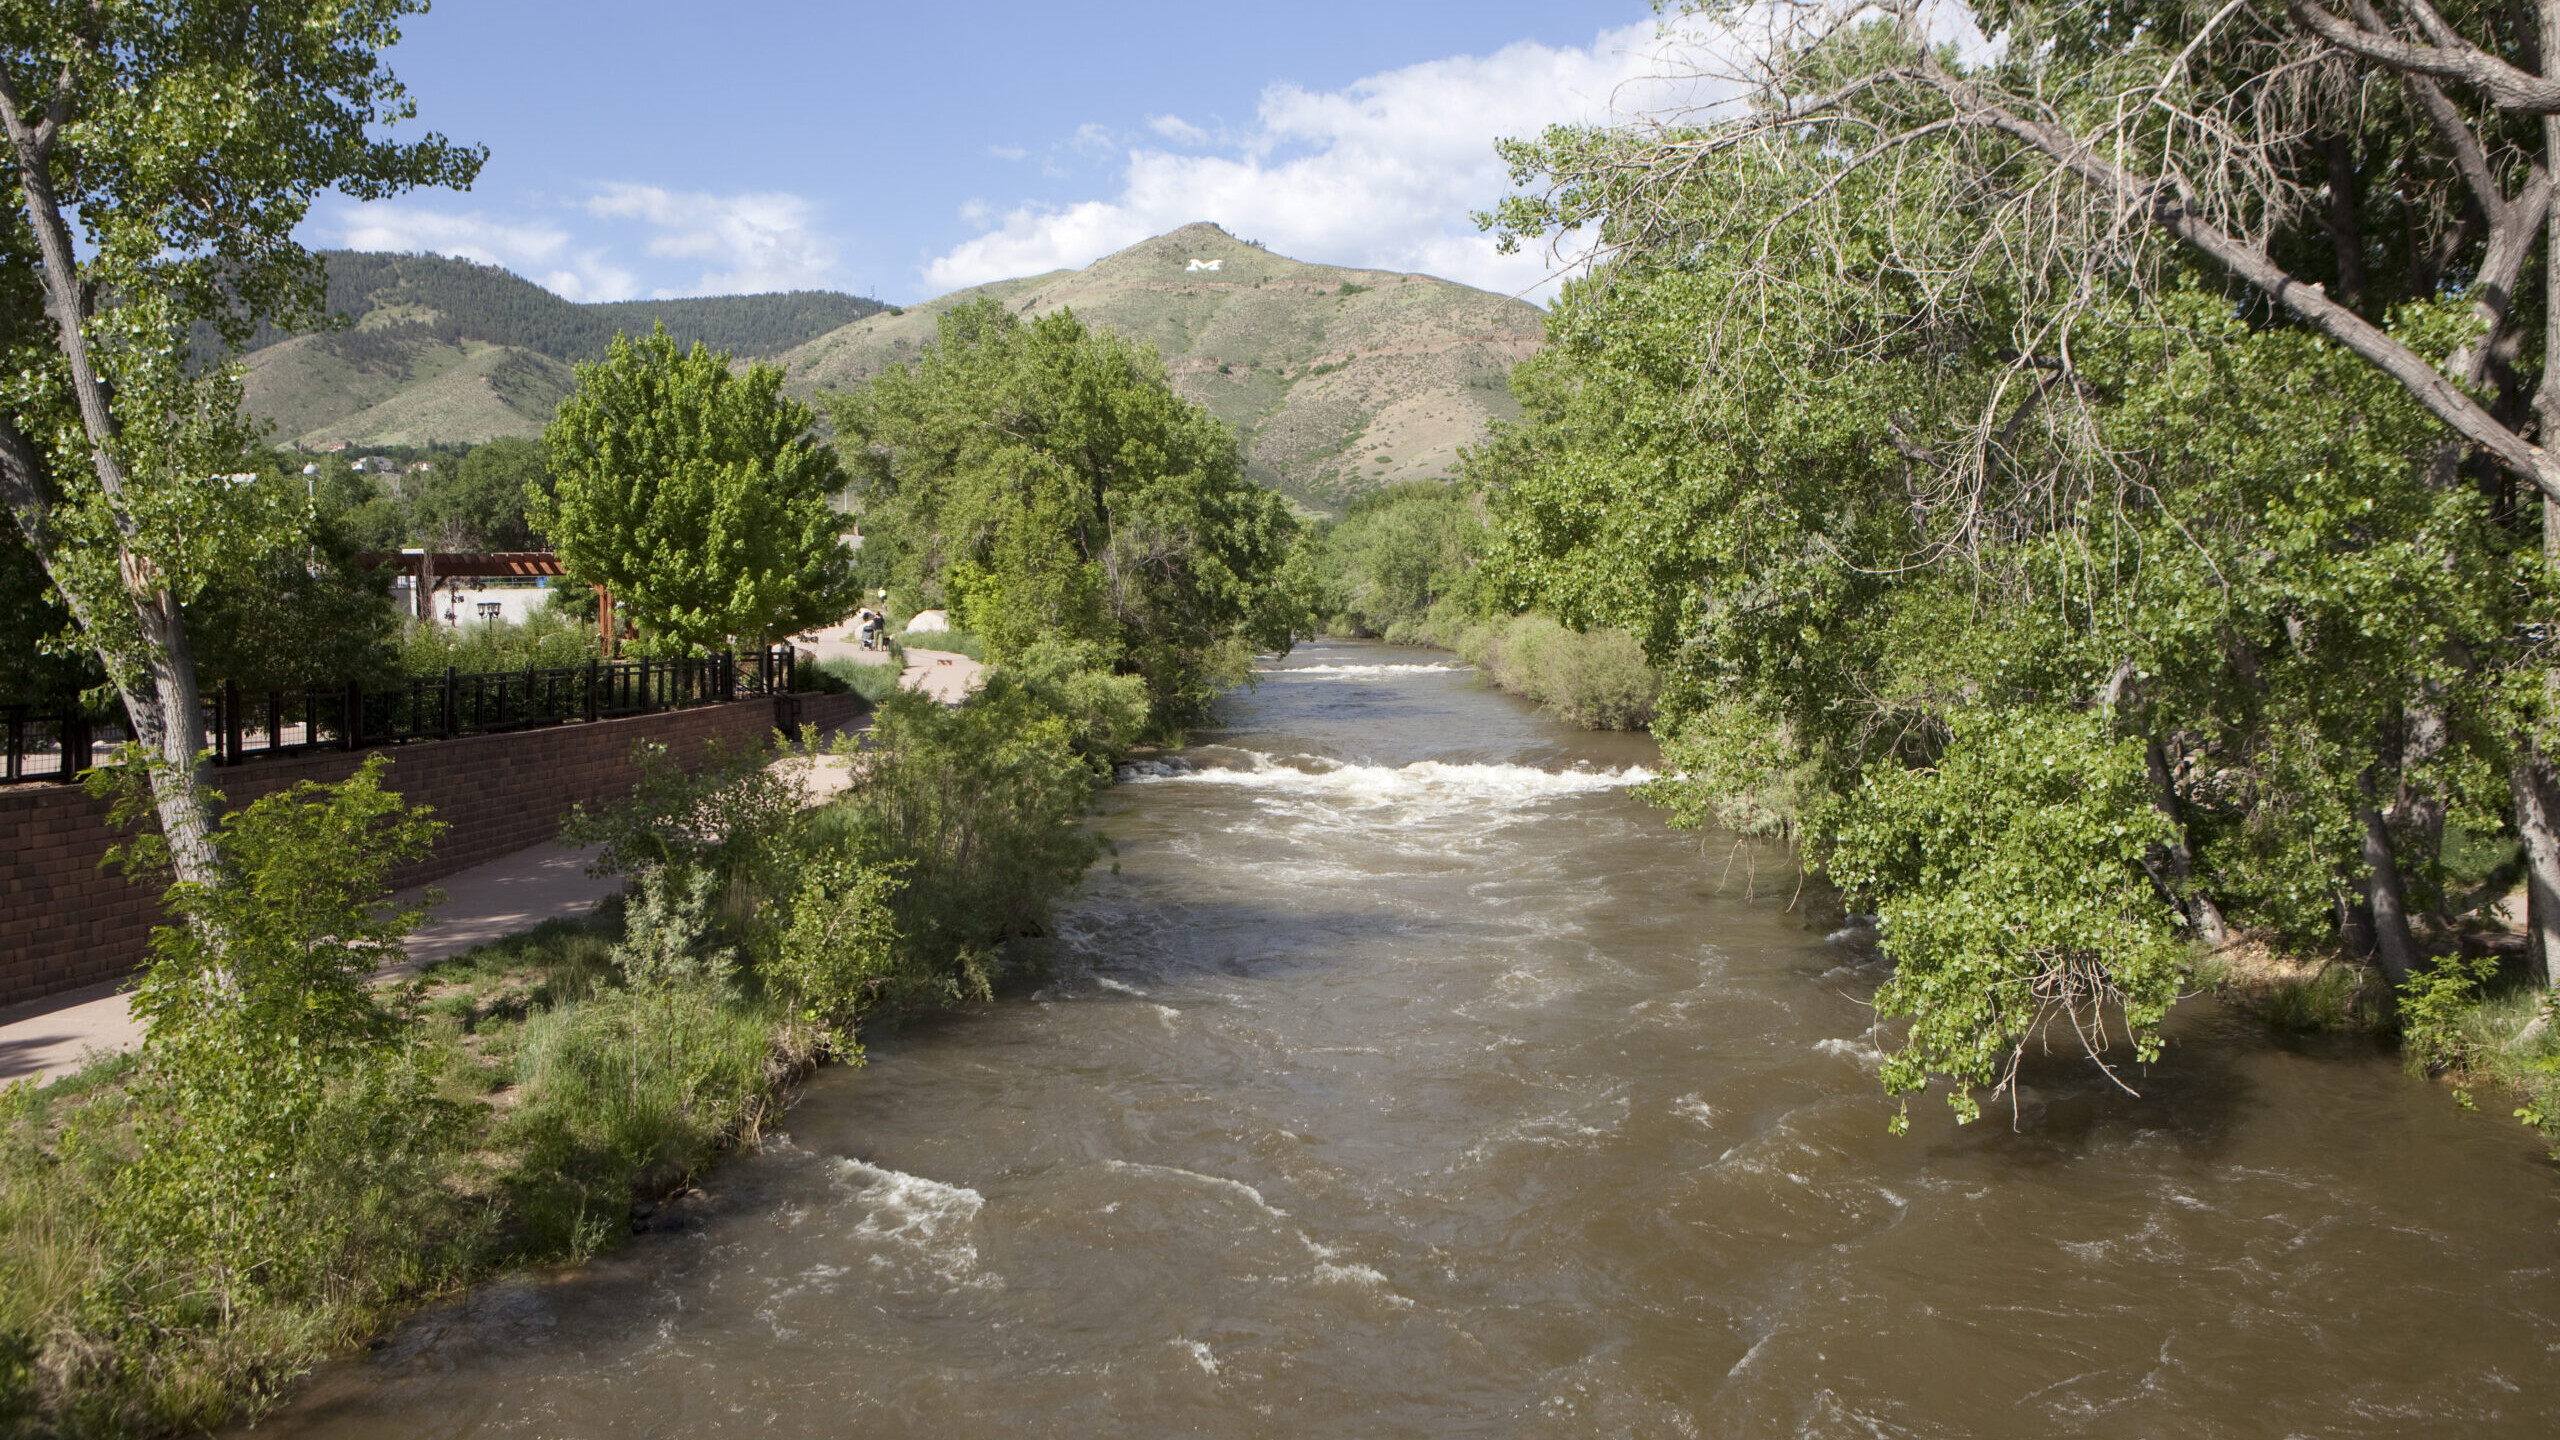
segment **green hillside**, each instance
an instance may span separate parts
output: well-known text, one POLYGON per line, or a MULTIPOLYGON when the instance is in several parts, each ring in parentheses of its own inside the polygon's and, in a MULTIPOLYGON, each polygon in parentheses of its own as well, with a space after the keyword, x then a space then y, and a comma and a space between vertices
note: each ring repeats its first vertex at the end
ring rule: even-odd
POLYGON ((882 309, 880 303, 831 291, 575 304, 503 269, 435 256, 326 252, 330 309, 354 322, 348 330, 301 336, 262 330, 247 357, 247 408, 272 426, 276 441, 318 446, 342 440, 358 446, 469 442, 538 432, 571 384, 570 363, 599 358, 617 332, 643 333, 660 321, 682 345, 699 341, 743 357, 771 357, 882 309))
POLYGON ((1510 365, 1540 347, 1544 315, 1533 305, 1428 276, 1307 264, 1275 255, 1203 222, 1142 242, 1086 267, 976 287, 894 313, 873 314, 799 346, 781 359, 796 394, 851 388, 888 367, 908 362, 932 339, 940 312, 985 294, 1031 316, 1069 307, 1083 319, 1156 344, 1180 390, 1237 427, 1254 477, 1324 508, 1378 485, 1450 474, 1460 447, 1482 440, 1489 421, 1518 413, 1505 384, 1510 365), (1216 272, 1191 268, 1214 260, 1216 272))

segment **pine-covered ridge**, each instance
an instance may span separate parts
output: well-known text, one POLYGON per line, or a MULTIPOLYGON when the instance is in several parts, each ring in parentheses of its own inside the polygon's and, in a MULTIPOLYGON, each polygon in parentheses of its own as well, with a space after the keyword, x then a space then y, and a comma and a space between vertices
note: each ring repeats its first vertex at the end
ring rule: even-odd
POLYGON ((439 256, 325 251, 330 312, 347 317, 348 329, 301 336, 266 326, 253 338, 248 357, 247 405, 280 443, 382 445, 483 442, 501 435, 535 435, 570 387, 572 364, 601 358, 617 333, 644 334, 661 322, 680 346, 701 342, 745 359, 774 356, 885 308, 876 301, 825 290, 590 303, 572 302, 502 268, 439 256))

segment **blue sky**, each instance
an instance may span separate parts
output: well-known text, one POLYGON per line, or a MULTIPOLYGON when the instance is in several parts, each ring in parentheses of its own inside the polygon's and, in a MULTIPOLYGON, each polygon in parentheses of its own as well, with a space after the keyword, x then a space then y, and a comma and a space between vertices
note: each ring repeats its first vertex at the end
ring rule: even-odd
POLYGON ((437 0, 390 56, 429 126, 492 151, 471 193, 425 192, 366 207, 328 196, 303 230, 310 244, 447 252, 504 265, 580 300, 824 286, 910 302, 978 281, 1078 264, 1189 220, 1213 220, 1303 260, 1414 269, 1542 299, 1554 267, 1537 256, 1498 258, 1465 217, 1503 191, 1490 142, 1552 121, 1607 119, 1628 81, 1656 72, 1654 15, 1641 0, 1484 0, 1468 5, 1348 4, 919 5, 555 0, 437 0))

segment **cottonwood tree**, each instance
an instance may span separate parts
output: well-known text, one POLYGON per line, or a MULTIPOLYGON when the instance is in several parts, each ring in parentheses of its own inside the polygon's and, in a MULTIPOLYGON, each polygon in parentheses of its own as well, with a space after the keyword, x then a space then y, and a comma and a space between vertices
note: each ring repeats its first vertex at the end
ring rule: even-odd
POLYGON ((841 543, 842 518, 829 501, 846 483, 833 450, 813 435, 814 411, 781 393, 782 371, 760 363, 741 373, 701 343, 681 352, 661 326, 641 341, 617 335, 604 361, 579 366, 577 387, 545 432, 553 492, 527 491, 528 519, 549 538, 571 577, 608 587, 651 645, 682 651, 737 641, 767 642, 840 619, 856 604, 851 552, 841 543))
MULTIPOLYGON (((1606 254, 1676 257, 1709 242, 1751 257, 1707 324, 1700 362, 1711 369, 1753 365, 1765 316, 1803 300, 1808 255, 1828 286, 1862 293, 1871 325, 1850 346, 1872 356, 1968 334, 1996 355, 2000 373, 1950 425, 1882 422, 1939 554, 1970 552, 2097 493, 2114 473, 2080 353, 2097 332, 2204 279, 2256 326, 2299 329, 2357 358, 2443 428, 2429 473, 2439 487, 2474 484, 2502 515, 2539 508, 2545 553, 2560 563, 2560 272, 2560 69, 2560 1, 2440 9, 2422 0, 2198 0, 2194 3, 1998 0, 1971 12, 1988 44, 1957 46, 1950 14, 1911 0, 1843 4, 1692 6, 1715 26, 1738 101, 1600 133, 1560 131, 1511 153, 1523 181, 1545 175, 1551 188, 1506 202, 1497 219, 1514 237, 1596 223, 1606 254), (1697 185, 1743 173, 1789 178, 1786 201, 1708 215, 1692 203, 1697 185), (1858 214, 1837 202, 1854 185, 1868 201, 1858 214)), ((2532 940, 2544 984, 2560 977, 2560 819, 2543 608, 2516 621, 2500 654, 2471 653, 2473 673, 2500 701, 2513 822, 2529 859, 2532 940)), ((2357 817, 2382 960, 2397 973, 2414 960, 2391 833, 2427 823, 2427 801, 2370 780, 2357 817)), ((2373 765, 2386 781, 2444 742, 2443 708, 2422 685, 2390 718, 2373 765)), ((2335 543, 2358 544, 2353 517, 2338 516, 2335 543)), ((2547 595, 2548 577, 2513 582, 2547 595)))
POLYGON ((1180 725, 1200 719, 1219 690, 1244 679, 1256 649, 1286 648, 1302 608, 1277 580, 1295 527, 1279 494, 1249 480, 1233 430, 1173 391, 1154 348, 1088 327, 1068 311, 1026 322, 991 300, 957 308, 940 318, 936 342, 913 368, 894 370, 837 399, 832 413, 853 461, 866 514, 896 540, 901 589, 950 604, 1002 664, 1047 641, 1093 646, 1104 666, 1145 677, 1157 720, 1180 725))
POLYGON ((370 200, 422 185, 468 185, 484 155, 434 135, 409 143, 380 138, 377 127, 413 118, 415 107, 381 61, 402 16, 426 10, 423 0, 89 0, 15 0, 0 7, 0 127, 6 131, 16 199, 0 229, 0 345, 7 353, 0 421, 0 497, 120 694, 137 742, 150 754, 155 807, 179 878, 206 886, 220 879, 199 759, 205 733, 184 611, 222 553, 255 543, 253 510, 234 504, 227 480, 257 438, 240 416, 237 373, 188 363, 199 325, 237 347, 260 320, 301 327, 322 321, 324 275, 291 234, 322 190, 370 200))

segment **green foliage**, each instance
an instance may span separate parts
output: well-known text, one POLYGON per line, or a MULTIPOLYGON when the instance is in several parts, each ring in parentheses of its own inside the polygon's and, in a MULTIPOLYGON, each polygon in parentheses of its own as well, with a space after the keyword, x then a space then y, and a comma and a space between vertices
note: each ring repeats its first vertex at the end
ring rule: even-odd
POLYGON ((597 847, 590 869, 596 874, 701 873, 710 876, 713 892, 750 908, 757 900, 788 897, 794 890, 806 824, 797 776, 761 747, 708 742, 683 764, 665 746, 650 741, 634 749, 641 776, 630 795, 599 806, 577 805, 563 824, 562 839, 571 845, 597 847))
POLYGON ((1534 701, 1560 718, 1590 730, 1642 730, 1652 722, 1658 685, 1640 646, 1623 631, 1603 627, 1577 634, 1542 614, 1531 613, 1472 623, 1457 620, 1455 607, 1446 603, 1411 633, 1445 644, 1503 688, 1534 701))
POLYGON ((866 663, 845 657, 835 657, 823 662, 822 668, 843 683, 845 687, 875 706, 897 690, 903 668, 893 659, 879 663, 866 663))
POLYGON ((71 616, 41 565, 13 526, 0 526, 0 706, 23 705, 57 711, 77 703, 82 692, 104 683, 105 677, 94 656, 82 646, 71 616))
POLYGON ((1100 850, 1078 824, 1097 782, 1096 770, 1080 755, 1073 723, 1044 705, 1029 686, 997 683, 992 675, 987 689, 964 706, 948 707, 906 690, 883 701, 854 787, 841 806, 854 850, 875 865, 899 870, 906 883, 889 904, 899 935, 897 977, 882 988, 884 998, 901 1005, 944 1004, 989 993, 1004 947, 1013 940, 1046 934, 1053 900, 1073 886, 1100 850))
POLYGON ((903 631, 893 638, 902 649, 909 647, 961 655, 984 663, 988 658, 987 644, 980 636, 960 630, 939 631, 903 631))
MULTIPOLYGON (((2469 1070, 2481 1057, 2481 1048, 2468 1022, 2478 1008, 2483 987, 2498 974, 2496 957, 2454 955, 2441 958, 2427 968, 2413 972, 2398 988, 2404 1062, 2418 1074, 2469 1070)), ((2467 1108, 2471 1102, 2467 1092, 2456 1092, 2467 1108)))
POLYGON ((517 1038, 512 1076, 526 1098, 508 1118, 502 1139, 518 1158, 509 1189, 518 1242, 528 1255, 582 1258, 609 1247, 624 1233, 634 1197, 665 1194, 695 1172, 717 1146, 751 1133, 775 1094, 767 1062, 776 1042, 773 1018, 760 1007, 741 1004, 717 987, 639 983, 600 989, 579 1004, 558 1006, 530 1015, 517 1038))
POLYGON ((406 675, 439 675, 447 666, 466 673, 582 665, 595 656, 596 648, 592 593, 555 587, 548 602, 529 611, 524 622, 467 620, 450 626, 437 622, 408 622, 401 627, 398 671, 406 675))
MULTIPOLYGON (((2389 378, 2313 334, 2246 314, 2208 280, 2075 295, 2057 310, 2000 264, 1979 207, 1913 210, 1948 152, 1917 143, 1889 178, 1811 140, 1784 165, 1743 157, 1699 169, 1643 201, 1679 241, 1631 245, 1550 312, 1550 348, 1513 372, 1525 417, 1469 459, 1468 477, 1494 498, 1485 561, 1507 604, 1633 635, 1662 679, 1660 729, 1678 776, 1646 791, 1681 821, 1796 837, 1810 865, 1879 913, 1897 972, 1878 1005, 1913 1022, 1885 1077, 1900 1092, 1944 1076, 1966 1116, 2041 1026, 2120 1006, 2137 1055, 2181 973, 2201 903, 2284 947, 2327 949, 2366 899, 2363 810, 2381 805, 2412 911, 2438 929, 2476 899, 2478 863, 2441 847, 2446 833, 2507 841, 2505 769, 2541 701, 2542 666, 2527 642, 2550 608, 2532 515, 2492 485, 2430 483, 2440 432, 2389 378), (2022 393, 2013 346, 2066 358, 2070 384, 2022 393), (2001 438, 1977 468, 1953 462, 1988 426, 2001 438)), ((1514 158, 1557 179, 1550 221, 1616 214, 1641 163, 1615 132, 1556 132, 1514 158)), ((2394 335, 2441 356, 2470 323, 2458 303, 2412 303, 2383 318, 2394 335)))
POLYGON ((877 1007, 895 971, 899 934, 889 902, 903 884, 892 869, 863 863, 848 852, 819 854, 805 869, 776 953, 766 972, 768 983, 793 1005, 801 1019, 817 1028, 836 1057, 857 1060, 861 1054, 854 1025, 877 1007))
POLYGON ((2168 838, 2166 821, 2149 804, 2142 744, 2110 737, 2105 716, 2054 716, 2031 712, 1966 713, 1931 767, 1877 770, 1839 803, 1832 877, 1854 904, 1874 906, 1885 943, 1900 963, 1874 1000, 1879 1018, 1911 1017, 1905 1044, 1884 1065, 1887 1091, 1909 1094, 1941 1074, 1957 1085, 1950 1099, 1963 1121, 1980 1113, 1971 1088, 2009 1089, 2025 1046, 2066 1025, 2096 1054, 2108 1026, 2121 1022, 2145 1063, 2158 1051, 2158 1025, 2179 992, 2186 954, 2179 915, 2147 880, 2142 858, 2168 838))
POLYGON ((1243 679, 1256 649, 1286 649, 1290 616, 1273 612, 1266 597, 1284 557, 1293 522, 1278 495, 1246 480, 1233 431, 1172 391, 1153 349, 1089 328, 1064 311, 1026 323, 992 300, 956 308, 940 318, 937 342, 912 369, 893 370, 835 401, 835 423, 855 461, 866 529, 896 536, 898 574, 890 588, 903 602, 947 604, 960 626, 984 639, 987 659, 1000 665, 1044 639, 1096 646, 1112 669, 1144 677, 1157 722, 1182 725, 1201 717, 1218 691, 1243 679))
POLYGON ((1052 640, 1034 643, 988 675, 984 688, 1001 705, 1018 691, 1039 709, 1064 720, 1071 747, 1097 765, 1097 775, 1107 778, 1111 765, 1150 732, 1151 714, 1146 684, 1140 676, 1111 674, 1099 646, 1052 640))
POLYGON ((411 530, 423 548, 462 551, 511 551, 546 548, 528 518, 528 509, 546 504, 552 488, 546 452, 538 441, 502 436, 472 448, 457 461, 442 461, 424 479, 412 508, 411 530))
POLYGON ((378 757, 338 786, 296 785, 225 817, 223 882, 173 885, 167 904, 179 923, 155 930, 151 964, 134 996, 146 1035, 125 1115, 91 1107, 79 1124, 113 1128, 65 1148, 132 1149, 90 1189, 102 1262, 90 1277, 80 1323, 124 1349, 125 1403, 142 1407, 120 1423, 212 1424, 228 1410, 237 1376, 297 1365, 393 1300, 439 1282, 467 1261, 473 1228, 439 1182, 471 1130, 467 1114, 438 1094, 436 1065, 370 982, 419 916, 390 906, 388 878, 394 865, 424 854, 439 827, 380 787, 386 763, 378 757))
POLYGON ((781 371, 761 364, 734 374, 725 357, 700 345, 681 353, 662 328, 640 342, 618 337, 603 361, 579 367, 579 391, 564 403, 545 435, 556 492, 533 507, 532 518, 578 581, 607 585, 652 646, 680 652, 762 642, 839 620, 854 607, 850 556, 839 540, 841 518, 827 501, 844 483, 833 453, 810 433, 814 412, 781 394, 781 371))
POLYGON ((1486 542, 1478 496, 1462 486, 1426 481, 1382 488, 1353 502, 1337 520, 1310 529, 1300 540, 1291 559, 1304 555, 1318 585, 1309 601, 1327 632, 1354 635, 1392 635, 1400 625, 1410 631, 1420 626, 1436 606, 1453 600, 1470 620, 1489 614, 1477 562, 1486 542))
POLYGON ((247 696, 355 681, 378 686, 402 673, 398 645, 400 615, 391 598, 389 571, 364 568, 342 515, 323 516, 312 494, 296 478, 268 470, 247 488, 272 517, 260 527, 269 538, 265 544, 228 557, 187 611, 198 673, 207 688, 231 681, 247 696))
MULTIPOLYGON (((57 92, 74 123, 31 137, 19 160, 44 180, 21 188, 0 238, 0 349, 5 349, 11 448, 0 473, 10 508, 141 726, 185 730, 192 698, 172 607, 193 600, 228 558, 271 548, 225 474, 242 471, 256 440, 239 418, 236 371, 193 363, 189 335, 200 325, 236 345, 264 318, 316 319, 318 268, 291 237, 322 190, 376 199, 416 185, 468 183, 482 158, 431 133, 413 142, 376 138, 376 129, 410 119, 415 111, 378 58, 415 2, 257 4, 162 0, 108 7, 17 6, 0 60, 21 83, 57 92), (77 223, 77 276, 45 272, 36 232, 77 223), (74 347, 40 301, 52 286, 85 315, 74 347), (108 408, 84 413, 72 395, 76 378, 99 383, 108 408)), ((168 802, 193 820, 184 786, 168 802)))

